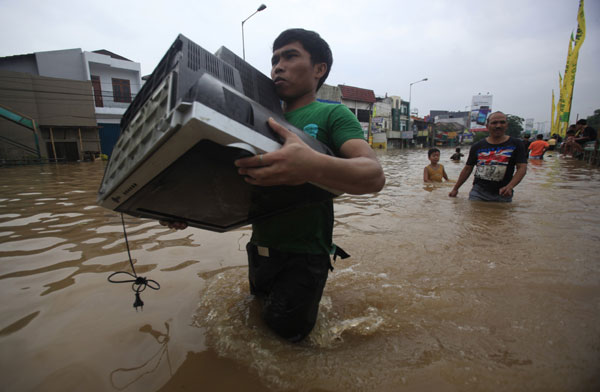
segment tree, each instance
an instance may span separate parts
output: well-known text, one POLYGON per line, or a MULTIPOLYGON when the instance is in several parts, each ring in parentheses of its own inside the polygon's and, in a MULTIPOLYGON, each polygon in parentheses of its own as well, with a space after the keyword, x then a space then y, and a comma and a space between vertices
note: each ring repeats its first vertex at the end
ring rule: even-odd
POLYGON ((477 132, 474 132, 473 140, 473 144, 474 143, 489 136, 489 132, 485 131, 481 131, 477 132))
POLYGON ((600 130, 600 109, 596 109, 593 115, 587 117, 587 125, 597 130, 600 130))
POLYGON ((520 138, 523 131, 523 127, 522 125, 524 121, 524 119, 515 115, 508 114, 507 117, 508 127, 506 133, 507 135, 512 136, 516 138, 520 138))
MULTIPOLYGON (((524 122, 524 119, 515 115, 508 114, 507 117, 508 126, 505 134, 516 138, 520 138, 523 131, 522 123, 524 122)), ((489 132, 485 131, 475 132, 474 134, 473 141, 474 143, 480 140, 489 136, 489 132)))

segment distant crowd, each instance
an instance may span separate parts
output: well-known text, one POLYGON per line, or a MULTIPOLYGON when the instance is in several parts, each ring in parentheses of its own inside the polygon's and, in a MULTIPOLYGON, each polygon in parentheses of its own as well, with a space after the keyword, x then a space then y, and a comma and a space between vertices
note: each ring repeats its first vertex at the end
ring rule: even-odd
POLYGON ((523 138, 523 142, 529 155, 529 159, 542 159, 546 151, 552 151, 558 148, 559 152, 565 156, 579 157, 583 155, 584 147, 587 143, 597 141, 597 131, 592 127, 587 125, 586 119, 581 119, 575 124, 570 125, 564 139, 557 134, 553 134, 549 139, 545 140, 542 134, 538 134, 535 141, 530 141, 530 135, 526 134, 523 138))
MULTIPOLYGON (((514 189, 526 175, 528 160, 542 160, 546 151, 558 150, 565 156, 580 157, 583 153, 587 143, 594 145, 594 151, 598 148, 597 131, 587 124, 586 120, 582 119, 569 127, 564 140, 559 134, 553 134, 547 141, 542 134, 538 134, 535 141, 530 141, 530 135, 526 134, 522 139, 514 138, 506 134, 508 123, 505 113, 499 112, 494 112, 487 118, 486 127, 489 133, 487 137, 471 145, 466 163, 448 196, 456 197, 459 189, 475 170, 473 186, 469 194, 469 200, 501 202, 511 202, 514 193, 514 189)), ((439 149, 433 148, 428 151, 429 164, 424 168, 423 175, 424 183, 450 181, 443 165, 439 163, 441 153, 439 149)), ((460 148, 456 148, 455 153, 449 158, 457 163, 465 155, 461 153, 460 148)))

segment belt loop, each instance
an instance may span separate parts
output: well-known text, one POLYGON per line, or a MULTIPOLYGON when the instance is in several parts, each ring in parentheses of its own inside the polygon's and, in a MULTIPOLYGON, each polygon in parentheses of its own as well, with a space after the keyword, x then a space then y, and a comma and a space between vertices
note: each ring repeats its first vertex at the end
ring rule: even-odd
POLYGON ((267 247, 257 246, 257 249, 258 255, 265 257, 270 257, 270 249, 267 247))

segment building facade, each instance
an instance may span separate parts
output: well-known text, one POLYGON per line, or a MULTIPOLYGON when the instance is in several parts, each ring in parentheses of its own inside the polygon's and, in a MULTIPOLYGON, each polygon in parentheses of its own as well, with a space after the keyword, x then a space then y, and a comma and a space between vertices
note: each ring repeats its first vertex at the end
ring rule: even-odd
POLYGON ((317 92, 317 100, 321 102, 338 104, 342 104, 341 91, 338 86, 334 86, 323 84, 317 92))
MULTIPOLYGON (((5 57, 0 58, 0 71, 29 75, 22 81, 35 80, 35 83, 24 83, 20 88, 30 92, 30 100, 34 100, 36 105, 23 105, 11 99, 10 81, 20 77, 5 75, 0 88, 0 104, 35 120, 40 126, 40 136, 54 138, 54 130, 63 129, 78 129, 77 134, 83 129, 88 139, 95 138, 97 147, 87 150, 82 137, 76 151, 72 144, 62 154, 60 148, 49 151, 42 151, 42 155, 49 159, 72 160, 82 159, 87 152, 95 154, 102 153, 109 155, 120 133, 120 120, 126 109, 141 87, 141 69, 140 64, 108 51, 104 50, 85 52, 80 49, 68 49, 5 57), (54 102, 56 114, 45 112, 43 119, 31 106, 45 106, 49 102, 54 102), (70 104, 71 115, 65 115, 59 99, 70 104), (85 116, 76 113, 76 106, 86 112, 85 116), (95 136, 87 135, 93 126, 95 136), (77 89, 69 81, 77 82, 77 89), (88 114, 90 104, 93 111, 88 114)), ((3 117, 0 121, 0 134, 11 141, 15 136, 14 122, 9 125, 10 121, 3 117), (4 133, 7 128, 12 128, 9 135, 4 133)), ((67 138, 56 143, 72 143, 70 131, 57 136, 67 138)))
POLYGON ((142 86, 140 64, 105 50, 99 50, 92 52, 83 52, 87 80, 91 80, 94 96, 96 117, 99 128, 99 134, 102 144, 102 150, 104 154, 110 155, 120 133, 120 121, 127 108, 142 86))
POLYGON ((323 84, 317 93, 317 100, 323 102, 344 104, 356 115, 363 128, 365 138, 375 148, 399 148, 413 144, 416 133, 409 128, 409 102, 402 100, 400 96, 375 97, 373 90, 343 85, 334 86, 323 84), (369 133, 369 123, 371 128, 369 133))
POLYGON ((341 92, 341 98, 342 104, 346 105, 356 116, 362 127, 366 139, 369 139, 369 123, 372 115, 372 111, 376 100, 373 90, 366 89, 350 86, 342 85, 338 85, 341 92))
POLYGON ((0 164, 15 164, 51 161, 76 161, 97 155, 100 151, 100 144, 93 100, 90 91, 90 82, 39 76, 26 73, 0 71, 0 164))
POLYGON ((392 103, 392 107, 391 111, 392 115, 392 126, 390 131, 388 134, 388 147, 402 147, 410 142, 408 141, 413 138, 413 135, 409 128, 409 118, 408 114, 409 108, 409 102, 402 100, 400 96, 390 96, 392 103))

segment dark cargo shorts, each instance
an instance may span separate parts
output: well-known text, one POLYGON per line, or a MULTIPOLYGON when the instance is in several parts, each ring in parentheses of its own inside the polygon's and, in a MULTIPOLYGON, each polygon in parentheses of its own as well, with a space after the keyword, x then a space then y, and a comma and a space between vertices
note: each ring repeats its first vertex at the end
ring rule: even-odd
POLYGON ((513 192, 513 196, 506 197, 501 195, 497 193, 491 193, 481 186, 477 184, 474 184, 469 194, 469 200, 474 201, 480 201, 503 202, 511 202, 514 195, 514 189, 513 192))
POLYGON ((249 242, 246 247, 248 255, 250 292, 262 301, 262 317, 269 328, 282 337, 290 341, 295 342, 302 340, 309 334, 315 325, 320 301, 329 271, 332 267, 329 255, 318 255, 287 253, 265 248, 260 248, 249 242))

